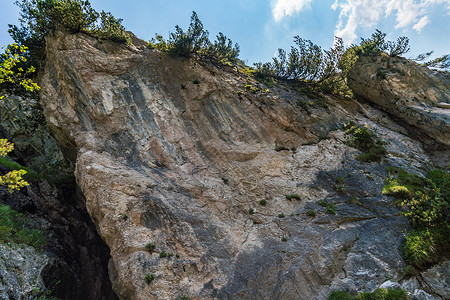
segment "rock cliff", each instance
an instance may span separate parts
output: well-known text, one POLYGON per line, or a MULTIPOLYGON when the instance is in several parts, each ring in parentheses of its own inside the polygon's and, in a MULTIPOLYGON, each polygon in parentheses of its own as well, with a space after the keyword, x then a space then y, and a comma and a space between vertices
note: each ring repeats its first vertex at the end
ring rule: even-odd
POLYGON ((414 127, 419 129, 438 142, 450 146, 450 76, 446 73, 429 69, 403 58, 392 58, 386 55, 380 56, 362 56, 349 74, 349 85, 356 94, 378 105, 383 109, 414 127))
MULTIPOLYGON (((421 174, 433 163, 420 142, 408 136, 407 130, 379 109, 351 100, 328 96, 309 97, 282 86, 269 89, 255 82, 253 90, 246 89, 247 79, 234 73, 165 55, 134 40, 134 46, 126 47, 80 34, 72 35, 57 32, 47 38, 46 65, 40 79, 41 92, 40 100, 47 123, 66 156, 76 164, 75 178, 86 199, 86 207, 101 236, 111 250, 109 271, 113 287, 120 299, 175 299, 186 296, 190 299, 325 299, 333 289, 373 290, 389 280, 402 284, 406 290, 439 298, 441 292, 415 279, 405 280, 404 265, 398 249, 408 223, 393 203, 393 199, 381 194, 387 166, 397 166, 421 174), (342 125, 350 120, 368 126, 386 145, 388 156, 380 163, 361 163, 356 158, 360 151, 347 145, 342 125)), ((429 122, 438 126, 440 132, 426 131, 430 137, 448 145, 448 119, 438 117, 429 122)), ((401 119, 404 115, 387 109, 401 119)))

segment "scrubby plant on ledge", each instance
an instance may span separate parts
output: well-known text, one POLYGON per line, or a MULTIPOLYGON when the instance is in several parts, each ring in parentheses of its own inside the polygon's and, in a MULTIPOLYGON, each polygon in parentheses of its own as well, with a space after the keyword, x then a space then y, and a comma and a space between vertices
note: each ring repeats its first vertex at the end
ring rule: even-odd
POLYGON ((405 235, 406 239, 402 247, 402 251, 405 261, 419 269, 423 269, 437 262, 443 257, 447 257, 450 252, 450 242, 448 238, 450 235, 450 224, 449 219, 450 208, 449 204, 450 194, 450 177, 447 171, 436 169, 427 173, 425 177, 421 177, 415 174, 408 173, 404 170, 396 168, 390 168, 391 177, 387 179, 383 190, 383 194, 391 195, 397 198, 397 204, 404 209, 403 214, 409 219, 413 229, 405 235))
POLYGON ((374 133, 370 131, 368 127, 359 125, 352 121, 348 121, 344 126, 345 133, 348 137, 348 145, 356 148, 362 152, 357 158, 360 162, 379 162, 386 156, 387 152, 382 141, 374 135, 374 133))

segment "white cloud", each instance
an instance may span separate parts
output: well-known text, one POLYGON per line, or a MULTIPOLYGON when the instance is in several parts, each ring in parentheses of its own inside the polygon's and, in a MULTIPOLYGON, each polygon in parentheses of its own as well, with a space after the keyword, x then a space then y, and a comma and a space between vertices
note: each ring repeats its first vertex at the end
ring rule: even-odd
POLYGON ((412 28, 418 32, 420 32, 426 25, 430 23, 428 16, 423 16, 412 28))
POLYGON ((446 9, 450 9, 450 0, 380 0, 376 1, 366 0, 336 0, 330 8, 340 11, 339 16, 339 21, 336 27, 335 35, 343 38, 346 43, 349 44, 355 41, 357 37, 356 30, 360 27, 372 27, 377 24, 381 17, 395 15, 396 24, 395 29, 405 28, 414 24, 412 28, 419 32, 431 21, 427 15, 428 10, 432 5, 446 3, 447 5, 446 9))
POLYGON ((312 0, 277 0, 273 8, 272 13, 276 22, 280 21, 283 17, 293 15, 294 13, 298 13, 310 4, 312 0))

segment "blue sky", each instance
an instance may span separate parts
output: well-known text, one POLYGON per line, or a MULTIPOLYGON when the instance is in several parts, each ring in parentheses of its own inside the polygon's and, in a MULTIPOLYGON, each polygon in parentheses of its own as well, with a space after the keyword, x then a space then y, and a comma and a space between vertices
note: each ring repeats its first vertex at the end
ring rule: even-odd
MULTIPOLYGON (((437 56, 450 53, 450 0, 266 0, 231 0, 225 1, 196 0, 90 0, 92 6, 98 11, 103 10, 112 12, 114 16, 124 19, 123 23, 127 29, 132 31, 139 37, 147 41, 157 33, 167 37, 177 24, 187 29, 192 11, 196 11, 204 26, 209 31, 212 41, 218 32, 222 32, 240 45, 241 51, 240 57, 249 63, 270 61, 278 48, 289 49, 292 44, 294 35, 311 40, 324 48, 329 48, 333 42, 334 35, 341 36, 347 44, 359 41, 359 37, 368 37, 376 29, 386 32, 388 39, 392 40, 404 35, 410 38, 411 52, 404 56, 408 57, 433 50, 437 56)), ((19 12, 12 0, 2 0, 0 31, 0 45, 11 43, 7 30, 7 24, 17 24, 19 12)))

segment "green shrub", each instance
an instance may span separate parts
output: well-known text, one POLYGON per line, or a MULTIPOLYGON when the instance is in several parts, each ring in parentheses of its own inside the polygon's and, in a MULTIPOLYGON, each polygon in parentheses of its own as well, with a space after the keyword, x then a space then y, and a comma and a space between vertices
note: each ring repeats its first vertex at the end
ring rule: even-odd
POLYGON ((287 200, 295 199, 297 200, 301 200, 301 196, 298 194, 286 194, 285 196, 287 200))
POLYGON ((326 213, 329 214, 335 215, 336 213, 336 206, 333 204, 329 204, 326 208, 326 213))
POLYGON ((73 33, 82 32, 95 35, 100 38, 107 39, 122 43, 130 43, 131 39, 125 29, 121 24, 122 19, 116 19, 109 13, 102 11, 100 14, 92 8, 89 1, 85 0, 20 0, 16 2, 20 10, 20 27, 10 25, 9 32, 14 41, 29 48, 34 58, 32 61, 33 65, 39 66, 39 64, 33 64, 43 57, 43 50, 45 43, 45 37, 57 29, 63 28, 73 33))
POLYGON ((403 245, 403 256, 405 261, 420 268, 426 266, 431 262, 435 262, 438 255, 436 251, 437 250, 436 243, 434 237, 431 230, 427 229, 425 230, 414 230, 406 235, 406 239, 403 245))
POLYGON ((405 261, 418 268, 424 268, 438 261, 440 257, 450 252, 450 242, 448 238, 450 234, 449 215, 450 211, 449 207, 450 183, 449 174, 443 170, 433 170, 427 173, 425 178, 419 176, 415 174, 411 174, 402 169, 390 168, 390 172, 397 175, 386 180, 383 190, 384 194, 392 195, 399 199, 399 205, 404 209, 403 214, 408 218, 411 223, 413 230, 406 235, 406 239, 402 249, 403 254, 405 261))
POLYGON ((317 203, 322 206, 325 207, 326 211, 327 214, 331 214, 335 215, 336 213, 336 206, 334 204, 326 202, 325 200, 321 200, 317 202, 317 203))
POLYGON ((356 295, 353 295, 346 291, 335 291, 331 292, 328 298, 330 300, 408 300, 408 296, 405 290, 399 289, 386 289, 380 288, 372 292, 362 292, 356 295))
POLYGON ((379 67, 377 70, 376 74, 377 78, 382 79, 386 79, 386 75, 387 71, 382 67, 379 67))
POLYGON ((374 134, 365 126, 360 126, 356 125, 353 121, 349 121, 344 125, 344 129, 348 138, 348 145, 356 148, 363 153, 356 158, 362 162, 378 162, 386 156, 387 152, 381 140, 376 138, 374 134))
POLYGON ((408 300, 409 298, 407 292, 399 288, 395 288, 397 289, 389 289, 388 288, 387 293, 385 296, 385 300, 408 300))
POLYGON ((43 233, 39 230, 30 228, 29 225, 30 222, 26 219, 24 215, 16 211, 9 206, 5 205, 0 205, 0 242, 6 243, 11 242, 19 244, 25 244, 33 247, 38 250, 41 250, 46 243, 46 239, 43 233))
POLYGON ((237 44, 233 45, 232 41, 222 33, 218 34, 215 41, 211 42, 209 38, 209 32, 203 28, 203 24, 198 17, 197 13, 193 11, 189 28, 185 31, 177 25, 175 28, 175 32, 170 34, 169 40, 166 41, 161 35, 156 34, 156 37, 148 42, 148 47, 152 49, 156 49, 177 57, 192 58, 209 61, 216 65, 243 64, 238 58, 239 54, 239 45, 237 44))
POLYGON ((267 203, 268 202, 264 199, 263 199, 259 201, 260 205, 265 206, 267 203))
POLYGON ((280 218, 284 218, 285 216, 285 214, 283 213, 281 213, 277 216, 280 218))
POLYGON ((332 291, 329 296, 328 299, 331 300, 355 300, 356 298, 352 296, 349 292, 345 291, 332 291))
POLYGON ((0 157, 0 165, 4 166, 10 170, 24 170, 27 172, 26 173, 23 177, 27 180, 32 182, 36 182, 43 177, 30 169, 19 164, 4 157, 0 157))
POLYGON ((110 40, 118 43, 131 44, 131 39, 129 34, 127 33, 125 27, 120 23, 124 20, 115 17, 109 12, 104 12, 103 10, 100 14, 100 24, 94 28, 93 32, 97 34, 101 39, 110 40))
POLYGON ((336 178, 335 181, 336 184, 345 184, 345 178, 341 176, 340 176, 336 178))
POLYGON ((159 257, 162 258, 166 258, 168 255, 168 253, 164 251, 162 251, 159 253, 159 257))
POLYGON ((305 214, 308 216, 313 217, 317 216, 316 215, 316 212, 312 210, 308 210, 305 214))
POLYGON ((252 215, 255 213, 254 209, 253 208, 249 208, 249 214, 252 215))
POLYGON ((149 252, 153 252, 155 250, 156 244, 154 242, 150 242, 146 244, 145 247, 149 252))
POLYGON ((156 278, 156 274, 152 273, 147 273, 145 276, 145 280, 147 284, 149 284, 156 278))

